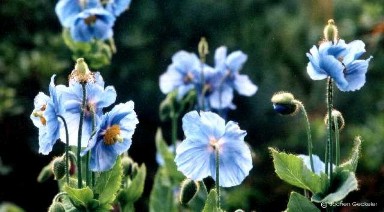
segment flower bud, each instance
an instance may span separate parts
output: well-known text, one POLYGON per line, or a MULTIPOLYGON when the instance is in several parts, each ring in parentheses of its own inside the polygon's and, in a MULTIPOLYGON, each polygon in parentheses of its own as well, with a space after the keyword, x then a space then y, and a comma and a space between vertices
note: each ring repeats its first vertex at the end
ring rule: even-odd
POLYGON ((123 172, 123 176, 129 176, 132 172, 132 168, 134 167, 132 167, 134 162, 133 161, 130 157, 126 156, 124 156, 123 158, 122 156, 121 163, 123 172))
POLYGON ((292 94, 287 92, 279 92, 275 94, 274 94, 271 100, 272 101, 274 110, 280 114, 285 115, 291 115, 295 114, 298 110, 299 106, 298 108, 297 102, 292 94))
POLYGON ((49 206, 48 212, 65 212, 65 210, 63 204, 59 202, 53 202, 50 207, 49 206))
MULTIPOLYGON (((345 125, 345 121, 341 113, 337 110, 333 109, 331 113, 332 118, 337 120, 338 129, 339 131, 343 129, 345 125)), ((335 130, 336 127, 333 120, 332 119, 331 125, 333 130, 335 130)), ((325 124, 327 125, 328 123, 328 114, 327 114, 324 119, 325 124)))
POLYGON ((207 56, 209 52, 208 46, 208 43, 205 38, 206 37, 202 37, 198 45, 198 51, 200 58, 203 63, 205 63, 206 54, 207 56))
POLYGON ((52 163, 52 171, 54 175, 54 179, 56 180, 60 180, 61 179, 65 176, 66 172, 65 167, 66 169, 65 158, 63 157, 58 157, 54 159, 52 163))
POLYGON ((337 43, 338 39, 339 39, 338 34, 338 30, 333 19, 329 19, 328 22, 328 23, 324 28, 323 33, 324 37, 324 41, 332 41, 333 43, 337 43))
POLYGON ((181 189, 179 199, 181 204, 185 205, 192 200, 197 193, 199 189, 199 184, 191 179, 187 178, 181 184, 181 189))
POLYGON ((51 164, 49 164, 44 167, 43 168, 40 172, 37 178, 37 182, 42 183, 48 180, 53 174, 51 167, 51 164))

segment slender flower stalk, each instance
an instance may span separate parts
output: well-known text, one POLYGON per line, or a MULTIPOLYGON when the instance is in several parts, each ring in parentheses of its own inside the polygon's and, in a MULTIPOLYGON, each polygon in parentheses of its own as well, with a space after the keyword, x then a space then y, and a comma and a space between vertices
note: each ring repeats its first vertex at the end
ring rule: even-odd
POLYGON ((77 155, 78 161, 77 159, 78 173, 78 188, 82 188, 82 168, 81 170, 82 165, 80 157, 81 151, 81 147, 82 129, 84 117, 84 112, 86 105, 86 87, 85 89, 86 83, 82 82, 81 85, 82 85, 83 93, 82 106, 81 104, 80 116, 78 132, 78 142, 77 151, 77 155))
POLYGON ((69 136, 67 124, 63 116, 59 115, 58 114, 58 119, 59 117, 62 121, 63 122, 66 136, 65 149, 65 165, 66 177, 66 181, 68 185, 69 183, 69 136))
POLYGON ((221 206, 220 205, 220 185, 219 187, 220 183, 219 181, 220 177, 220 162, 219 149, 217 148, 215 149, 216 169, 216 179, 215 183, 216 183, 217 201, 217 207, 219 210, 221 206))
POLYGON ((340 163, 340 146, 339 135, 340 131, 338 122, 337 117, 333 117, 333 122, 335 130, 335 164, 337 167, 340 163))
POLYGON ((328 77, 327 84, 327 102, 326 100, 327 105, 327 109, 328 115, 327 113, 328 118, 327 125, 327 132, 328 130, 327 137, 326 156, 326 162, 325 160, 326 166, 326 173, 332 180, 333 174, 333 139, 332 120, 333 100, 333 82, 332 78, 328 77), (329 166, 329 171, 328 169, 329 166))

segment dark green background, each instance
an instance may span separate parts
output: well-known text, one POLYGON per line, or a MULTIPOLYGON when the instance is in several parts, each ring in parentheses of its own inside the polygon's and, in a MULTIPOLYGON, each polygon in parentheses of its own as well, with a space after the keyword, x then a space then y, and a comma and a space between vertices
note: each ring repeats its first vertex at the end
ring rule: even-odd
MULTIPOLYGON (((130 9, 117 19, 114 28, 117 53, 113 56, 111 65, 99 69, 108 85, 114 85, 118 94, 117 103, 133 99, 140 123, 133 137, 133 143, 129 153, 137 163, 146 163, 148 171, 145 193, 136 205, 138 211, 146 211, 153 178, 156 171, 154 136, 158 126, 163 128, 165 137, 169 139, 170 122, 159 122, 158 106, 165 96, 159 91, 158 78, 171 62, 172 55, 179 50, 197 52, 197 44, 202 36, 206 36, 210 49, 207 63, 213 65, 214 50, 222 45, 226 45, 230 51, 241 50, 249 56, 241 73, 247 74, 259 88, 258 92, 250 98, 236 95, 234 102, 239 108, 229 113, 229 119, 237 121, 242 129, 248 132, 246 138, 254 152, 254 168, 241 186, 226 189, 224 208, 231 212, 240 207, 247 211, 280 211, 285 209, 290 189, 295 189, 277 178, 273 171, 272 160, 267 150, 268 145, 291 153, 306 153, 306 136, 304 123, 301 116, 282 117, 273 112, 270 100, 272 95, 279 90, 290 91, 305 104, 312 124, 315 152, 322 158, 326 132, 323 120, 325 112, 325 81, 312 81, 306 73, 307 58, 304 54, 321 39, 323 28, 329 18, 334 17, 342 38, 348 42, 361 38, 366 44, 367 53, 363 57, 373 56, 367 75, 367 84, 357 92, 335 92, 335 108, 342 112, 347 124, 341 135, 342 157, 347 157, 355 136, 361 134, 363 141, 362 157, 357 172, 361 189, 350 194, 344 202, 376 202, 380 205, 374 209, 361 207, 343 209, 357 211, 382 210, 384 206, 380 201, 384 198, 384 73, 384 6, 381 0, 323 0, 223 0, 219 1, 209 0, 133 0, 130 9)), ((10 173, 0 172, 0 202, 10 201, 29 211, 46 211, 57 191, 56 182, 52 180, 41 184, 35 181, 41 168, 62 151, 62 145, 58 145, 48 157, 38 154, 38 131, 29 119, 33 106, 33 99, 40 90, 47 93, 51 74, 58 74, 57 83, 64 83, 74 64, 70 51, 63 42, 61 35, 62 29, 54 12, 55 1, 1 0, 0 23, 0 157, 4 165, 11 168, 10 173)), ((183 136, 180 129, 179 138, 183 136)))

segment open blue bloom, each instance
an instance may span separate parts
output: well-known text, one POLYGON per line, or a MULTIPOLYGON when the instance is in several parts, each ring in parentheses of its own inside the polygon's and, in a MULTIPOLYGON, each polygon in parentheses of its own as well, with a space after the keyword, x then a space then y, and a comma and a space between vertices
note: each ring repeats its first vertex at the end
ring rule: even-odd
POLYGON ((227 56, 227 48, 223 46, 216 49, 215 54, 215 69, 217 70, 216 83, 216 89, 214 89, 214 93, 212 94, 211 105, 214 108, 219 109, 226 108, 231 101, 225 99, 231 98, 234 88, 240 95, 249 96, 254 95, 257 90, 257 86, 252 83, 248 76, 239 74, 239 73, 247 59, 247 55, 241 51, 237 51, 233 52, 227 56))
POLYGON ((106 10, 107 10, 113 14, 113 15, 117 17, 118 16, 126 10, 128 9, 131 2, 131 0, 109 0, 106 6, 105 5, 106 10))
POLYGON ((172 58, 172 64, 168 66, 167 71, 160 76, 159 83, 161 91, 165 94, 169 93, 176 89, 178 90, 177 99, 179 100, 183 98, 186 93, 191 90, 196 88, 196 84, 200 83, 201 73, 201 65, 200 61, 196 55, 192 53, 189 53, 185 51, 178 51, 172 58))
POLYGON ((73 24, 70 28, 71 35, 74 40, 82 42, 87 42, 93 39, 97 39, 104 40, 109 38, 113 36, 113 32, 112 28, 115 21, 115 17, 108 11, 103 8, 98 7, 84 10, 75 17, 73 24))
POLYGON ((182 119, 184 132, 186 139, 177 147, 175 160, 178 170, 182 172, 186 177, 199 181, 208 176, 215 178, 216 172, 216 150, 219 154, 219 168, 220 174, 219 181, 219 185, 223 187, 229 187, 239 185, 249 173, 252 168, 252 159, 250 149, 244 141, 246 135, 246 131, 241 130, 236 122, 230 121, 226 124, 224 119, 214 113, 201 111, 199 116, 198 111, 193 111, 186 114, 182 119))
POLYGON ((55 7, 55 11, 57 15, 62 26, 69 28, 71 27, 77 15, 83 11, 85 9, 100 7, 101 7, 101 4, 99 0, 59 0, 55 7))
MULTIPOLYGON (((113 86, 108 86, 104 88, 104 82, 101 75, 95 74, 99 78, 93 83, 87 83, 85 87, 86 89, 86 102, 84 110, 84 120, 82 128, 82 142, 81 146, 86 147, 92 132, 99 122, 101 117, 103 113, 102 109, 107 107, 111 105, 115 102, 117 94, 113 86)), ((77 146, 77 133, 79 125, 79 120, 83 96, 83 92, 82 85, 77 82, 73 82, 67 87, 62 85, 58 86, 58 88, 62 95, 62 100, 64 104, 66 111, 63 115, 68 125, 69 132, 74 132, 69 134, 69 144, 73 146, 77 146)), ((61 133, 65 133, 62 130, 61 133)))
MULTIPOLYGON (((325 165, 323 161, 321 161, 321 160, 318 156, 313 154, 312 156, 314 168, 314 173, 318 175, 320 175, 320 173, 325 173, 325 165)), ((302 159, 306 167, 310 170, 311 170, 310 159, 311 158, 307 155, 301 155, 303 154, 297 156, 302 159)), ((334 164, 333 167, 336 167, 334 164)))
POLYGON ((118 156, 126 151, 130 148, 132 141, 132 137, 138 121, 134 108, 134 104, 131 100, 127 102, 116 105, 112 110, 104 115, 103 116, 100 124, 95 135, 91 140, 87 148, 82 151, 82 156, 91 149, 90 169, 93 171, 106 171, 112 168, 115 163, 118 156))
POLYGON ((330 77, 335 81, 337 87, 342 91, 352 91, 359 90, 365 83, 366 79, 365 75, 367 71, 369 62, 372 56, 365 60, 357 60, 365 51, 365 44, 359 40, 355 40, 348 44, 346 44, 344 40, 340 40, 335 44, 329 41, 330 42, 323 42, 318 49, 315 45, 310 49, 310 53, 306 54, 310 61, 307 66, 307 74, 314 80, 321 80, 330 77))
MULTIPOLYGON (((60 129, 62 126, 61 120, 59 120, 58 115, 64 114, 64 109, 62 105, 60 96, 58 96, 54 82, 55 75, 52 75, 49 89, 50 97, 41 92, 35 97, 34 102, 34 109, 30 117, 34 124, 39 130, 39 153, 46 155, 51 152, 53 147, 56 142, 60 137, 60 129)), ((66 137, 61 137, 64 139, 66 137)))

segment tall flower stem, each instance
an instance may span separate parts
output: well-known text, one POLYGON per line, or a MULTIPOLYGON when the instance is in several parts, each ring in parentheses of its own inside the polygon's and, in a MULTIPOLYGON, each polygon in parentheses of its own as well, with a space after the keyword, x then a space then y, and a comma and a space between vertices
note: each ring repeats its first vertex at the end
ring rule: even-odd
POLYGON ((326 173, 332 181, 333 177, 333 141, 332 143, 333 137, 332 121, 333 99, 333 83, 332 79, 328 76, 327 85, 327 114, 328 118, 327 123, 327 129, 328 133, 327 136, 326 156, 325 165, 326 165, 325 169, 326 173))
POLYGON ((173 147, 174 147, 173 150, 174 155, 176 155, 176 149, 177 133, 177 123, 179 115, 178 113, 173 110, 172 114, 171 115, 171 136, 173 147))
POLYGON ((333 122, 335 129, 335 164, 337 167, 340 163, 340 143, 339 139, 340 131, 337 117, 335 117, 333 118, 333 122))
POLYGON ((219 150, 216 146, 215 150, 216 162, 216 181, 215 179, 216 184, 217 200, 217 209, 220 209, 220 188, 219 184, 220 186, 219 180, 220 172, 219 174, 220 168, 219 170, 220 160, 219 154, 219 150))
POLYGON ((312 172, 316 172, 314 170, 313 155, 313 151, 312 153, 313 147, 311 133, 310 123, 309 120, 308 115, 304 106, 301 102, 297 100, 293 100, 292 104, 293 103, 299 106, 302 113, 305 119, 306 123, 307 141, 307 147, 308 153, 310 160, 310 164, 312 172))
POLYGON ((58 114, 58 119, 59 117, 62 121, 63 122, 66 136, 65 154, 65 163, 66 177, 66 181, 68 185, 69 183, 69 136, 67 124, 63 116, 59 115, 58 114))
POLYGON ((82 180, 82 165, 80 155, 81 151, 81 147, 82 129, 84 117, 84 112, 86 105, 86 84, 87 83, 83 82, 81 83, 83 92, 83 96, 80 113, 80 118, 79 122, 78 135, 77 153, 77 157, 78 177, 78 188, 82 188, 83 187, 82 180))

